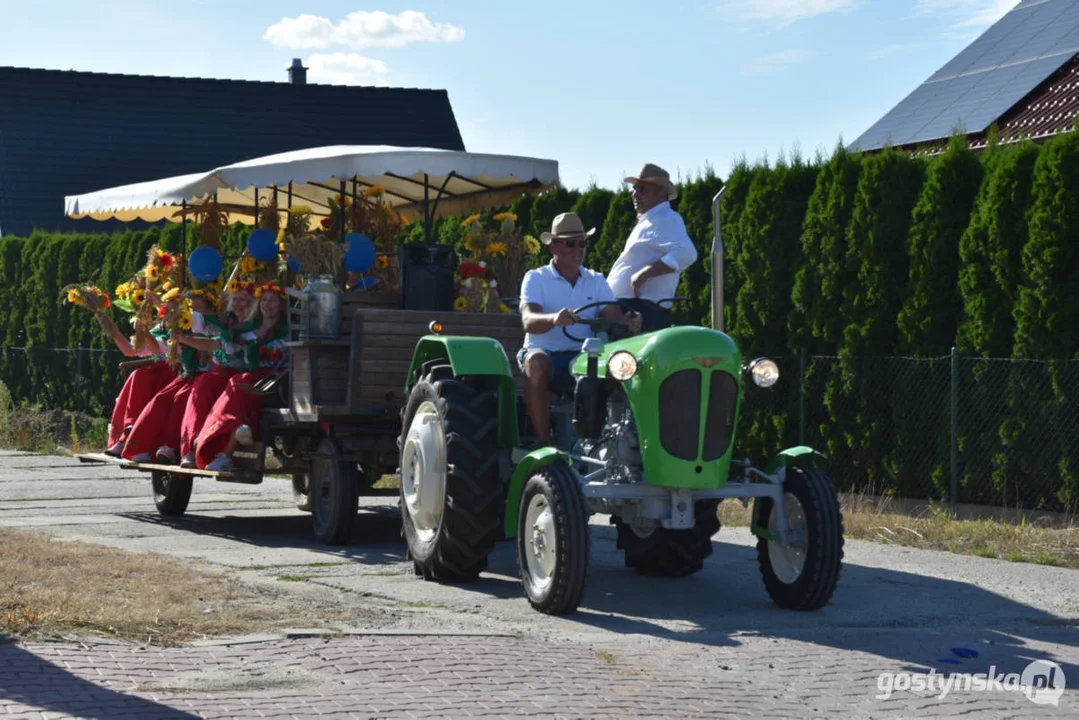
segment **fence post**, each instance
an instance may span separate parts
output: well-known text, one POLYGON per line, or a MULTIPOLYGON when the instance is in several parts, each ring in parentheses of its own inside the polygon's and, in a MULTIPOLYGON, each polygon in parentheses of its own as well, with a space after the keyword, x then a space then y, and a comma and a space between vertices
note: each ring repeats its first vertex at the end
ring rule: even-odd
POLYGON ((957 349, 954 345, 951 349, 950 416, 950 470, 951 474, 950 503, 952 516, 957 518, 958 490, 958 395, 959 373, 959 358, 957 349))
POLYGON ((799 380, 799 429, 798 444, 804 446, 806 443, 805 437, 806 433, 805 380, 807 372, 808 358, 808 348, 802 345, 800 353, 799 380))

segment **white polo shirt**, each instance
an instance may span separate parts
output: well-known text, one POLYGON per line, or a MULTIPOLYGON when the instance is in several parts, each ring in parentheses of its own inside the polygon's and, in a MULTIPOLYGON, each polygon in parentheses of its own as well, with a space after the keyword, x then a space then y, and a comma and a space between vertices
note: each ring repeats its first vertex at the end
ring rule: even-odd
MULTIPOLYGON (((613 301, 615 297, 603 276, 598 272, 582 267, 576 283, 572 284, 557 271, 552 260, 549 264, 527 272, 523 280, 520 301, 522 305, 530 303, 538 304, 544 313, 553 313, 565 308, 573 309, 599 301, 613 301)), ((568 339, 560 326, 541 334, 526 333, 524 347, 529 349, 536 348, 553 352, 569 350, 581 351, 581 343, 568 339)), ((575 324, 567 327, 568 333, 582 340, 593 336, 587 325, 575 324)), ((583 314, 584 318, 595 319, 605 307, 601 306, 587 310, 583 314)))
POLYGON ((634 298, 631 281, 634 274, 645 267, 659 261, 671 268, 674 272, 651 278, 644 283, 640 298, 655 301, 676 297, 681 272, 691 265, 698 257, 697 251, 686 231, 682 217, 670 206, 669 202, 664 201, 640 216, 637 224, 627 240, 623 251, 608 274, 608 284, 617 298, 634 298))

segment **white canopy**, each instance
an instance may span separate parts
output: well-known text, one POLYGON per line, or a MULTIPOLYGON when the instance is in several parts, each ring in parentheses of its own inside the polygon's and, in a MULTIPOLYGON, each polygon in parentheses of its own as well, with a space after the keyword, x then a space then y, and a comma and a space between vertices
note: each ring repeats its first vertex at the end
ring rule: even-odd
POLYGON ((405 148, 389 146, 330 146, 283 153, 227 165, 211 171, 122 186, 65 198, 65 214, 77 218, 159 221, 180 218, 185 207, 190 214, 216 194, 217 203, 229 212, 229 220, 254 224, 256 197, 263 206, 276 191, 279 209, 298 204, 311 207, 315 216, 327 216, 329 200, 343 191, 349 196, 373 186, 385 187, 384 201, 411 220, 423 219, 426 207, 432 218, 463 214, 508 203, 523 193, 538 192, 558 182, 557 161, 515 156, 483 154, 425 148, 405 148))

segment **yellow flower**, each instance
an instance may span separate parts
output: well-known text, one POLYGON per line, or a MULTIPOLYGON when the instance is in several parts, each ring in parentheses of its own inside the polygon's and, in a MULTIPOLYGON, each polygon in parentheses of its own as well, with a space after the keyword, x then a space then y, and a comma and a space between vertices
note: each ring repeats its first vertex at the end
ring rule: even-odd
POLYGON ((145 289, 137 288, 131 292, 131 298, 134 305, 140 305, 144 302, 145 298, 145 289))
POLYGON ((296 205, 289 208, 288 212, 293 215, 306 214, 310 214, 313 212, 311 206, 301 205, 296 205))
POLYGON ((541 246, 539 241, 534 237, 528 234, 524 239, 525 248, 529 255, 536 255, 540 250, 541 246))
POLYGON ((479 221, 481 215, 477 213, 466 218, 460 223, 461 228, 466 228, 470 227, 475 223, 479 221))
POLYGON ((504 314, 508 314, 511 313, 511 309, 503 302, 500 302, 498 306, 499 311, 504 314))
POLYGON ((401 224, 406 227, 410 225, 410 221, 404 216, 399 214, 397 216, 401 224))
POLYGON ((454 302, 454 309, 458 311, 462 311, 466 309, 468 305, 466 298, 458 296, 454 302))
POLYGON ((493 220, 500 223, 507 219, 509 219, 516 222, 518 218, 516 214, 509 212, 502 212, 504 213, 499 213, 493 216, 493 220))
POLYGON ((168 291, 161 297, 162 301, 167 303, 176 297, 180 292, 179 288, 174 288, 168 291))
POLYGON ((244 256, 241 261, 241 271, 246 274, 249 274, 255 271, 257 262, 252 256, 244 256))
POLYGON ((152 281, 156 281, 160 276, 160 271, 158 265, 151 264, 146 267, 145 274, 146 278, 152 281))
POLYGON ((474 253, 478 252, 479 246, 478 239, 474 236, 469 236, 465 242, 465 246, 469 251, 474 253))
POLYGON ((385 255, 381 255, 376 258, 376 268, 381 269, 388 267, 388 259, 385 255))
POLYGON ((284 251, 285 249, 284 243, 285 235, 285 228, 281 228, 278 232, 276 237, 276 241, 279 247, 279 250, 284 251))
POLYGON ((239 288, 239 282, 235 279, 233 279, 228 282, 226 293, 233 294, 237 292, 239 288))
POLYGON ((489 245, 487 250, 490 255, 495 256, 506 255, 508 252, 508 245, 503 242, 494 242, 489 245))
POLYGON ((173 285, 172 285, 171 281, 166 280, 163 284, 162 286, 162 290, 167 291, 171 289, 172 289, 173 285))
POLYGON ((386 190, 383 186, 379 185, 375 185, 366 189, 364 193, 366 197, 379 197, 385 194, 386 190))
POLYGON ((185 330, 190 330, 193 325, 193 316, 189 313, 184 313, 179 317, 178 321, 178 325, 180 329, 185 330))
POLYGON ((80 299, 78 294, 76 290, 69 290, 67 298, 68 302, 78 304, 80 299))

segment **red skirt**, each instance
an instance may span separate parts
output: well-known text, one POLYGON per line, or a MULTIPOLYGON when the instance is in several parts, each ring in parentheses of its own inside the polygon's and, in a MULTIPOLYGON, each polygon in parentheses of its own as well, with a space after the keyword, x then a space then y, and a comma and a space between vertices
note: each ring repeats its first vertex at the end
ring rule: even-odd
POLYGON ((196 376, 186 402, 181 420, 180 443, 180 455, 185 455, 194 449, 195 441, 206 422, 215 403, 223 393, 229 379, 238 372, 233 368, 215 367, 214 370, 196 376))
POLYGON ((127 459, 133 459, 136 454, 147 453, 154 454, 159 447, 166 446, 170 447, 175 451, 180 447, 181 427, 185 409, 195 381, 197 377, 181 377, 176 378, 155 395, 138 416, 127 438, 122 456, 127 459))
POLYGON ((176 377, 176 372, 164 361, 155 361, 154 363, 136 369, 129 374, 117 399, 110 421, 108 443, 109 447, 124 438, 124 429, 135 422, 141 412, 157 393, 176 377))
POLYGON ((197 466, 202 469, 219 454, 225 452, 236 429, 243 424, 250 426, 256 440, 258 439, 259 415, 262 405, 262 396, 246 392, 237 387, 237 383, 255 384, 272 370, 268 368, 254 372, 235 375, 229 379, 223 391, 214 404, 199 435, 195 444, 197 466))

